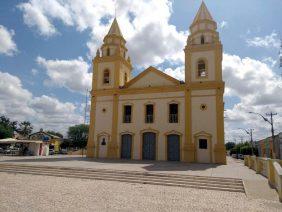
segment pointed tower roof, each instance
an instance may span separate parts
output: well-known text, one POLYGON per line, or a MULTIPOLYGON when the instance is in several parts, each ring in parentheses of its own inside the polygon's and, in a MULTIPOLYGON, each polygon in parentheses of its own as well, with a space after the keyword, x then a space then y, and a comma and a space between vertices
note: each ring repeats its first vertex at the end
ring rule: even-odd
POLYGON ((205 4, 203 0, 202 3, 197 13, 195 18, 194 19, 192 24, 193 24, 199 21, 203 20, 207 20, 214 21, 210 13, 207 8, 206 4, 205 4))
POLYGON ((123 37, 123 36, 120 29, 116 18, 114 18, 114 19, 111 26, 109 31, 107 35, 115 35, 123 37))

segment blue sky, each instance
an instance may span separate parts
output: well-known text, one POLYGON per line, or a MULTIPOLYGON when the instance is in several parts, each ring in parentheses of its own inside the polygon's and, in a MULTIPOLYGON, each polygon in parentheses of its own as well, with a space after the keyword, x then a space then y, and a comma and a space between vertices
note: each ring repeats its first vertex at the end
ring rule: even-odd
MULTIPOLYGON (((87 1, 84 6, 80 1, 72 0, 57 0, 49 1, 29 0, 25 1, 13 0, 2 0, 0 4, 0 23, 2 31, 6 31, 15 45, 0 49, 0 73, 8 73, 1 78, 7 85, 12 80, 19 80, 20 84, 10 90, 17 90, 18 96, 8 98, 9 93, 4 87, 0 102, 0 114, 4 114, 13 119, 27 119, 44 128, 56 128, 52 121, 61 124, 60 130, 65 130, 68 125, 82 122, 84 91, 89 83, 88 79, 91 74, 91 59, 96 51, 109 27, 107 20, 112 19, 114 14, 114 1, 108 0, 102 1, 87 1), (18 107, 18 103, 15 99, 19 98, 21 92, 25 92, 29 99, 24 104, 23 109, 14 111, 10 107, 18 107), (57 73, 63 73, 69 78, 60 84, 57 73), (61 111, 68 111, 60 116, 55 115, 61 111), (84 68, 80 75, 79 70, 80 63, 84 68), (81 78, 74 77, 81 75, 81 78)), ((214 19, 218 22, 218 27, 225 54, 223 63, 226 86, 225 104, 227 111, 226 130, 232 139, 238 135, 237 127, 248 127, 252 125, 259 131, 258 138, 269 134, 264 123, 256 124, 259 119, 246 115, 248 108, 263 113, 270 109, 281 113, 282 105, 282 94, 277 92, 281 91, 281 80, 279 76, 282 71, 274 61, 278 61, 279 41, 282 31, 281 16, 282 0, 230 0, 226 1, 214 0, 206 0, 205 2, 214 19), (232 83, 236 81, 254 86, 246 88, 246 92, 242 91, 240 84, 232 83), (257 74, 254 78, 247 77, 251 74, 257 74)), ((182 50, 185 44, 189 27, 201 3, 199 0, 151 1, 137 1, 133 3, 129 0, 117 1, 117 16, 120 27, 128 43, 129 53, 135 63, 134 76, 149 65, 159 67, 167 73, 175 77, 183 78, 183 66, 184 54, 182 50), (156 38, 151 45, 141 47, 132 42, 141 38, 146 40, 146 30, 149 25, 162 32, 156 38), (130 21, 129 12, 135 19, 130 21)), ((277 119, 277 130, 282 130, 281 115, 277 119)), ((8 42, 6 37, 1 42, 8 42)))

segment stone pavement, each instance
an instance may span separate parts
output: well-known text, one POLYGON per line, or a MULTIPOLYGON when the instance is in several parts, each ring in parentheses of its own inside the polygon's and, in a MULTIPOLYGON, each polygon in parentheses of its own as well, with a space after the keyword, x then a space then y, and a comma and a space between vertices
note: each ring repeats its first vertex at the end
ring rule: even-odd
POLYGON ((224 177, 229 178, 239 178, 243 180, 246 192, 248 198, 273 200, 279 201, 277 192, 273 189, 269 187, 267 179, 261 175, 257 174, 252 170, 245 166, 244 167, 243 161, 227 157, 227 165, 186 163, 159 161, 143 161, 125 160, 89 159, 81 156, 77 156, 57 155, 59 156, 37 157, 14 157, 0 156, 0 163, 22 164, 29 165, 57 166, 102 169, 135 171, 168 173, 173 174, 182 174, 202 176, 224 177))

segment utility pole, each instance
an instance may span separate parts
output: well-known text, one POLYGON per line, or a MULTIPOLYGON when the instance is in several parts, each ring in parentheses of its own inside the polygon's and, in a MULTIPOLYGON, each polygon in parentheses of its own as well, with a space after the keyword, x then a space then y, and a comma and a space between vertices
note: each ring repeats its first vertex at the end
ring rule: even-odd
POLYGON ((272 136, 273 148, 274 154, 275 152, 275 148, 274 141, 275 137, 274 132, 274 125, 273 116, 277 115, 278 114, 271 111, 270 113, 266 113, 266 116, 270 116, 270 120, 259 113, 251 112, 248 113, 255 114, 256 114, 260 116, 264 119, 264 121, 270 124, 271 126, 271 132, 272 136))
POLYGON ((277 115, 277 113, 269 112, 271 113, 267 113, 266 116, 270 116, 271 131, 272 135, 273 149, 275 157, 276 158, 275 146, 274 141, 275 137, 274 132, 273 116, 277 115))
POLYGON ((254 155, 253 146, 253 133, 254 129, 250 129, 248 130, 241 128, 237 128, 243 130, 249 135, 250 135, 251 142, 250 140, 251 144, 251 149, 252 155, 254 155))

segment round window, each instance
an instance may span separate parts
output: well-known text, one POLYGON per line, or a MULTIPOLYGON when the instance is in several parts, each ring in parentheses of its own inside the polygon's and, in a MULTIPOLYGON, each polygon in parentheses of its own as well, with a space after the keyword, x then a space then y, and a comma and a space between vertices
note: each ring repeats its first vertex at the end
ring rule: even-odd
POLYGON ((207 109, 207 105, 205 104, 201 104, 200 109, 204 111, 205 110, 207 109))

